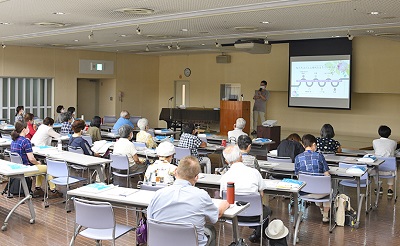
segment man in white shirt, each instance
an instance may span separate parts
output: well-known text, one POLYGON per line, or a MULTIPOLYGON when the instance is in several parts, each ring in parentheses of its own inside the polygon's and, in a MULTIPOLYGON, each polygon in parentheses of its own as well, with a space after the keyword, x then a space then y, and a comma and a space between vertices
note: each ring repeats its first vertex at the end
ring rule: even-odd
MULTIPOLYGON (((250 194, 258 192, 263 196, 263 190, 266 189, 266 185, 260 174, 258 170, 244 165, 242 161, 242 155, 240 150, 237 145, 231 145, 226 148, 223 152, 224 159, 230 167, 228 171, 221 177, 220 184, 220 191, 222 197, 222 191, 227 191, 227 182, 234 182, 235 188, 235 194, 250 194)), ((256 242, 260 240, 261 234, 261 225, 256 227, 250 227, 255 229, 253 233, 248 239, 252 242, 256 242)), ((268 216, 272 213, 269 207, 264 206, 263 213, 264 219, 263 228, 262 232, 267 227, 268 223, 268 216)), ((238 216, 238 220, 241 221, 251 222, 260 220, 258 216, 254 218, 250 217, 244 217, 238 216)))
POLYGON ((133 137, 133 129, 131 126, 127 125, 123 125, 119 128, 118 132, 120 136, 120 138, 114 145, 114 147, 113 154, 124 155, 126 155, 128 158, 130 166, 129 172, 131 173, 138 172, 145 172, 147 167, 147 165, 141 161, 139 159, 137 155, 137 151, 132 141, 131 140, 133 137))
POLYGON ((237 143, 238 137, 242 135, 248 135, 247 133, 243 132, 244 127, 245 129, 246 122, 243 118, 239 118, 236 121, 235 125, 234 123, 234 130, 228 132, 228 141, 231 143, 237 143))

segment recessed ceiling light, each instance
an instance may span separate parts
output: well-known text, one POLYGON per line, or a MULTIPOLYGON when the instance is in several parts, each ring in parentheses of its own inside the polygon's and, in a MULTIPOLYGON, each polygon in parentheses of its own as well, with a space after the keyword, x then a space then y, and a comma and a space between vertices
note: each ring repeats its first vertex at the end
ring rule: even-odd
POLYGON ((372 30, 368 30, 365 32, 370 33, 374 33, 376 31, 372 30))
POLYGON ((378 15, 381 13, 377 11, 372 11, 368 14, 373 15, 378 15))
POLYGON ((68 24, 63 23, 51 22, 37 22, 39 23, 34 23, 34 25, 44 26, 49 27, 63 27, 67 25, 68 24))
POLYGON ((79 42, 79 40, 77 39, 75 39, 74 42, 79 42))
POLYGON ((205 44, 203 43, 200 45, 205 46, 205 44))
POLYGON ((0 22, 0 25, 11 25, 11 23, 7 22, 0 22))
POLYGON ((119 35, 119 37, 130 37, 132 35, 126 34, 123 34, 119 35))
POLYGON ((336 38, 342 37, 343 36, 336 35, 331 37, 336 38))
POLYGON ((129 14, 136 14, 143 15, 155 13, 153 9, 145 8, 123 8, 121 9, 117 9, 113 11, 118 12, 129 14))
POLYGON ((189 30, 185 28, 183 29, 181 29, 181 31, 186 32, 189 30))
POLYGON ((244 26, 240 27, 234 27, 235 30, 242 31, 257 31, 258 29, 257 27, 247 26, 244 26))
POLYGON ((173 36, 163 35, 152 35, 148 34, 150 35, 145 35, 149 38, 158 38, 163 39, 170 38, 173 36))
POLYGON ((55 12, 51 14, 58 15, 64 15, 67 13, 61 12, 55 12))
POLYGON ((259 23, 265 24, 269 24, 271 23, 267 21, 263 21, 259 23))

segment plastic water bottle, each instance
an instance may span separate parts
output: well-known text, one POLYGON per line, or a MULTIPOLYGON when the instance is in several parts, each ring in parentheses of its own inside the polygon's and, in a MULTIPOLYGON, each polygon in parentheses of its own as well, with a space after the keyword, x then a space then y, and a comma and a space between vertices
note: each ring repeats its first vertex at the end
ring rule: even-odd
POLYGON ((57 146, 58 150, 60 150, 61 152, 62 148, 62 143, 61 139, 58 139, 58 142, 57 146))

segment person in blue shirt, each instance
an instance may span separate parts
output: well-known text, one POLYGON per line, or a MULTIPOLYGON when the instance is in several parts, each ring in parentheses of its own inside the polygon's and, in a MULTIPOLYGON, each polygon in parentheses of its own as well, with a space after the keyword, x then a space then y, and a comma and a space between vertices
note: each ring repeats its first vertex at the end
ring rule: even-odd
POLYGON ((75 120, 73 124, 72 125, 72 129, 74 133, 69 140, 69 141, 68 145, 73 147, 76 148, 81 148, 83 151, 85 155, 96 156, 101 156, 97 153, 95 153, 91 150, 90 146, 86 140, 82 138, 82 131, 85 127, 86 126, 85 121, 81 120, 75 120))
MULTIPOLYGON (((303 173, 329 176, 329 168, 325 159, 322 153, 317 152, 317 141, 314 135, 309 134, 305 134, 302 138, 302 143, 305 149, 303 153, 298 154, 295 158, 295 172, 296 176, 299 172, 303 173)), ((323 222, 329 222, 329 202, 324 202, 322 208, 321 203, 316 203, 317 206, 320 206, 321 212, 323 216, 323 222)), ((325 197, 330 194, 307 194, 311 197, 317 199, 325 197)))
POLYGON ((133 128, 135 127, 133 123, 130 120, 130 113, 128 111, 124 110, 120 112, 120 117, 114 125, 112 130, 114 131, 118 131, 119 128, 124 125, 128 125, 132 127, 133 128))

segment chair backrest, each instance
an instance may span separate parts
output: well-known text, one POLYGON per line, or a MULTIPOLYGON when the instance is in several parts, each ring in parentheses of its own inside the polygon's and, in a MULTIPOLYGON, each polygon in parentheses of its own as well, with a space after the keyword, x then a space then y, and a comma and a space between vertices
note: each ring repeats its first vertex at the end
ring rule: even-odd
POLYGON ((289 157, 277 157, 267 156, 267 160, 270 161, 277 162, 292 163, 293 163, 292 159, 289 157))
POLYGON ((116 116, 104 116, 103 119, 103 124, 112 123, 114 123, 118 120, 114 117, 116 116))
POLYGON ((89 135, 82 135, 82 138, 88 142, 89 146, 92 146, 93 145, 93 141, 91 136, 89 135))
POLYGON ((69 176, 67 164, 64 160, 56 160, 48 158, 46 158, 47 170, 47 174, 56 177, 67 177, 69 176))
POLYGON ((137 122, 143 117, 139 116, 132 116, 131 115, 130 120, 134 126, 137 126, 137 122))
POLYGON ((187 156, 190 156, 191 154, 190 148, 175 147, 175 158, 178 162, 181 158, 182 159, 187 156))
MULTIPOLYGON (((354 166, 356 164, 352 164, 339 162, 339 167, 342 168, 350 168, 354 166)), ((361 180, 368 180, 368 172, 367 172, 361 176, 360 179, 361 180)), ((367 165, 356 165, 358 166, 366 169, 368 168, 367 165)))
POLYGON ((321 176, 302 173, 299 173, 298 179, 299 181, 303 181, 307 184, 302 188, 302 192, 317 194, 327 194, 331 193, 331 188, 332 190, 331 183, 331 177, 322 175, 321 176))
POLYGON ((133 143, 135 147, 135 149, 140 150, 146 149, 146 144, 142 142, 138 142, 134 141, 133 143))
POLYGON ((14 152, 10 152, 10 161, 14 163, 23 164, 21 156, 18 153, 14 152))
POLYGON ((186 246, 190 245, 193 246, 197 246, 198 244, 197 232, 195 226, 191 224, 162 222, 151 219, 147 219, 147 236, 148 234, 147 241, 148 245, 155 246, 159 245, 168 246, 186 246))
POLYGON ((379 165, 379 171, 394 172, 397 170, 396 157, 380 157, 377 159, 384 160, 384 162, 383 163, 379 165))
POLYGON ((74 198, 75 211, 76 215, 76 223, 85 227, 97 229, 106 229, 115 228, 115 221, 113 209, 109 202, 88 201, 82 199, 74 198))
POLYGON ((128 170, 129 168, 129 161, 127 156, 125 155, 110 154, 110 158, 112 161, 110 164, 111 167, 116 169, 123 170, 128 170))
MULTIPOLYGON (((262 220, 261 216, 263 212, 262 201, 261 195, 257 192, 258 193, 246 194, 247 195, 241 194, 235 194, 235 200, 238 201, 244 201, 250 203, 250 206, 239 214, 237 215, 242 216, 260 216, 260 220, 262 220)), ((222 191, 222 199, 226 199, 226 191, 222 191)))
POLYGON ((68 146, 68 151, 71 152, 72 152, 80 154, 84 154, 84 152, 82 148, 78 147, 68 146))

